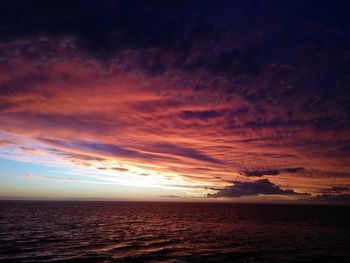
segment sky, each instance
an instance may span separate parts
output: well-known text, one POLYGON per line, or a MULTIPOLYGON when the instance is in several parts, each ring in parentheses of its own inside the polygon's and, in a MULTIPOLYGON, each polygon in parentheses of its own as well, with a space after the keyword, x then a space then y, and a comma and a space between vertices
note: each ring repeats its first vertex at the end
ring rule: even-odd
POLYGON ((0 5, 0 199, 138 200, 215 201, 242 202, 341 203, 350 204, 350 18, 350 5, 348 1, 73 1, 5 1, 0 5))

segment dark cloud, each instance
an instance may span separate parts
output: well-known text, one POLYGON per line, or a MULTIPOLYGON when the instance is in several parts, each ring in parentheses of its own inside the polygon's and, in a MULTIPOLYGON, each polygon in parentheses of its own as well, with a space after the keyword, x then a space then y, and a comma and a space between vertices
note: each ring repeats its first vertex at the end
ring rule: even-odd
POLYGON ((222 116, 225 113, 222 111, 212 110, 208 110, 206 111, 186 111, 182 112, 182 116, 185 118, 190 119, 196 119, 196 118, 205 120, 222 116))
POLYGON ((130 170, 126 168, 116 167, 98 167, 99 170, 113 170, 121 172, 126 172, 130 170))
POLYGON ((156 153, 170 154, 174 156, 185 157, 205 162, 214 163, 220 163, 220 161, 206 155, 198 150, 193 149, 191 148, 173 144, 171 143, 157 143, 149 146, 146 150, 156 153))
POLYGON ((184 111, 180 113, 181 118, 188 120, 197 120, 195 119, 206 121, 213 119, 219 119, 222 117, 226 117, 226 119, 231 119, 235 117, 242 116, 246 115, 249 111, 249 107, 244 106, 236 109, 212 110, 192 111, 184 111))
MULTIPOLYGON (((93 154, 97 154, 129 159, 156 160, 165 160, 174 161, 178 157, 184 157, 204 162, 215 163, 220 163, 220 161, 205 155, 199 151, 190 148, 168 143, 156 143, 151 145, 145 149, 147 153, 137 150, 133 150, 129 149, 113 144, 99 143, 88 141, 79 141, 61 140, 45 138, 37 138, 40 140, 51 145, 60 147, 64 147, 68 149, 74 150, 84 151, 93 154)), ((69 153, 63 153, 67 155, 72 156, 75 154, 69 153)), ((85 155, 84 155, 78 159, 83 159, 85 155)), ((88 154, 86 158, 90 158, 88 154)), ((91 157, 94 158, 101 158, 99 157, 91 157)), ((76 156, 79 157, 80 153, 76 156)))
MULTIPOLYGON (((7 81, 2 81, 0 85, 0 95, 4 96, 7 95, 12 95, 20 93, 24 94, 29 93, 39 93, 40 91, 41 96, 48 95, 46 90, 44 93, 42 90, 38 90, 37 88, 38 86, 47 84, 49 80, 49 76, 43 73, 39 74, 40 73, 28 73, 26 74, 15 77, 17 78, 6 80, 7 81)), ((8 108, 12 105, 7 105, 7 109, 8 108)), ((4 105, 0 108, 4 108, 4 105)))
MULTIPOLYGON (((194 1, 124 0, 55 1, 33 0, 13 1, 5 0, 0 5, 0 132, 11 133, 35 140, 38 135, 56 139, 41 139, 40 142, 57 148, 55 154, 64 158, 77 160, 87 164, 94 161, 126 159, 144 165, 151 162, 161 168, 198 181, 227 180, 233 169, 248 177, 276 176, 285 173, 317 177, 349 177, 350 97, 349 89, 350 41, 350 5, 345 1, 328 2, 324 1, 194 1)), ((213 186, 218 192, 244 193, 244 187, 270 192, 283 194, 294 190, 283 190, 268 181, 260 180, 253 183, 235 182, 234 186, 220 190, 213 186)), ((323 194, 334 193, 342 190, 336 187, 323 194)), ((298 178, 289 183, 297 185, 298 178)))
POLYGON ((298 193, 291 189, 283 189, 276 185, 272 183, 267 179, 263 179, 251 182, 232 181, 233 185, 224 188, 213 194, 208 194, 208 198, 232 197, 251 196, 260 195, 306 195, 304 194, 298 193))
POLYGON ((2 113, 0 117, 0 121, 6 122, 7 121, 18 121, 23 123, 23 125, 27 124, 37 128, 44 127, 48 129, 58 129, 63 127, 74 130, 76 129, 100 134, 109 131, 112 127, 105 122, 105 117, 95 114, 80 115, 80 114, 71 115, 61 114, 36 113, 28 112, 9 112, 7 113, 2 113))
POLYGON ((246 176, 259 177, 266 175, 278 175, 279 173, 279 171, 277 170, 253 170, 249 171, 243 171, 242 174, 246 176))
POLYGON ((307 199, 303 199, 303 200, 310 201, 318 201, 324 203, 333 203, 346 204, 350 204, 350 194, 321 194, 307 199))
POLYGON ((302 167, 297 167, 295 168, 287 168, 283 170, 286 172, 291 173, 295 173, 303 171, 305 169, 302 167))
POLYGON ((121 172, 125 172, 129 171, 129 169, 121 167, 114 167, 111 169, 121 172))
POLYGON ((77 160, 88 161, 103 161, 107 159, 104 159, 104 158, 92 155, 77 153, 68 151, 58 150, 60 149, 49 148, 48 151, 59 156, 66 157, 64 158, 69 158, 77 160))
POLYGON ((241 172, 241 174, 242 174, 249 177, 261 177, 267 175, 273 175, 271 176, 278 175, 283 172, 286 173, 297 173, 302 171, 305 169, 302 167, 297 167, 295 168, 276 169, 260 170, 250 170, 241 172))
POLYGON ((350 187, 348 186, 334 186, 330 188, 327 188, 321 189, 321 192, 325 194, 335 194, 350 193, 350 187))
MULTIPOLYGON (((74 40, 75 50, 85 50, 87 55, 101 58, 104 65, 113 64, 111 60, 116 59, 118 65, 143 71, 150 78, 166 74, 169 79, 174 78, 181 71, 191 76, 191 81, 179 80, 179 86, 190 86, 194 91, 217 90, 229 99, 236 94, 259 110, 260 114, 267 113, 270 105, 291 114, 288 118, 284 116, 267 117, 248 120, 243 126, 252 129, 306 126, 312 126, 316 129, 335 129, 349 126, 349 101, 347 69, 350 60, 349 51, 350 42, 348 12, 349 6, 339 1, 323 10, 325 4, 318 2, 311 7, 308 3, 300 2, 292 3, 287 1, 282 3, 260 1, 253 3, 223 1, 219 3, 196 1, 106 1, 76 1, 72 3, 57 1, 5 1, 0 8, 0 42, 7 43, 20 39, 34 40, 40 36, 47 36, 55 44, 59 38, 69 37, 74 40), (130 56, 124 53, 132 50, 136 58, 130 61, 130 56), (246 24, 246 14, 255 13, 246 24), (292 117, 301 115, 308 115, 298 118, 292 117)), ((49 76, 38 73, 26 73, 13 79, 5 80, 0 87, 0 94, 6 95, 29 90, 38 91, 33 85, 46 85, 49 76)), ((35 45, 29 45, 18 50, 28 57, 28 53, 34 53, 33 59, 47 55, 55 56, 58 49, 56 44, 46 46, 40 41, 35 45)), ((195 111, 186 109, 183 113, 184 118, 199 118, 205 120, 221 116, 223 112, 216 110, 195 111)), ((14 106, 10 103, 5 103, 1 108, 7 109, 14 106)), ((242 128, 232 122, 227 127, 242 128)), ((42 95, 44 89, 38 89, 42 95)), ((10 59, 5 53, 4 58, 10 59)))
POLYGON ((187 198, 187 197, 176 195, 162 195, 158 197, 167 198, 177 198, 175 199, 180 198, 187 198))
POLYGON ((4 103, 0 103, 0 112, 6 112, 15 108, 19 105, 18 103, 8 102, 2 102, 4 103))
POLYGON ((135 158, 149 159, 156 158, 161 158, 161 156, 159 155, 142 153, 137 151, 128 149, 112 144, 99 143, 84 141, 80 141, 58 140, 56 139, 38 138, 42 141, 53 145, 65 147, 69 149, 75 149, 82 150, 88 152, 99 154, 111 155, 116 157, 135 158))

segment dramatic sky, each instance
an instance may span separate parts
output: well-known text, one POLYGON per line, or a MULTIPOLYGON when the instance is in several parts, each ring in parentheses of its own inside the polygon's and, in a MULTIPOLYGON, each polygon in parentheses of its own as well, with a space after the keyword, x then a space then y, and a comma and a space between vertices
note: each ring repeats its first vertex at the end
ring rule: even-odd
POLYGON ((21 1, 3 0, 0 7, 0 198, 58 199, 159 200, 171 200, 279 202, 350 202, 350 8, 349 1, 87 1, 21 1))

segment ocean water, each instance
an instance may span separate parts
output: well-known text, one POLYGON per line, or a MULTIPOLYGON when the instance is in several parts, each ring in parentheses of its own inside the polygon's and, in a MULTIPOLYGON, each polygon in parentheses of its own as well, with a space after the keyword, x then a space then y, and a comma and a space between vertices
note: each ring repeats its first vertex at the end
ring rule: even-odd
POLYGON ((312 206, 229 204, 130 202, 30 202, 0 201, 0 262, 323 262, 350 262, 350 207, 340 206, 312 206))

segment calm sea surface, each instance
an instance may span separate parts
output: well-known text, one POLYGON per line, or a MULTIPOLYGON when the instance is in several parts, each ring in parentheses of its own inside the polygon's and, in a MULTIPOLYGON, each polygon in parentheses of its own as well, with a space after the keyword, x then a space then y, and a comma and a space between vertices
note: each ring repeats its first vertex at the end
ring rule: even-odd
POLYGON ((271 205, 207 204, 199 203, 148 203, 126 202, 30 202, 0 201, 0 262, 322 262, 350 262, 350 207, 271 205))

